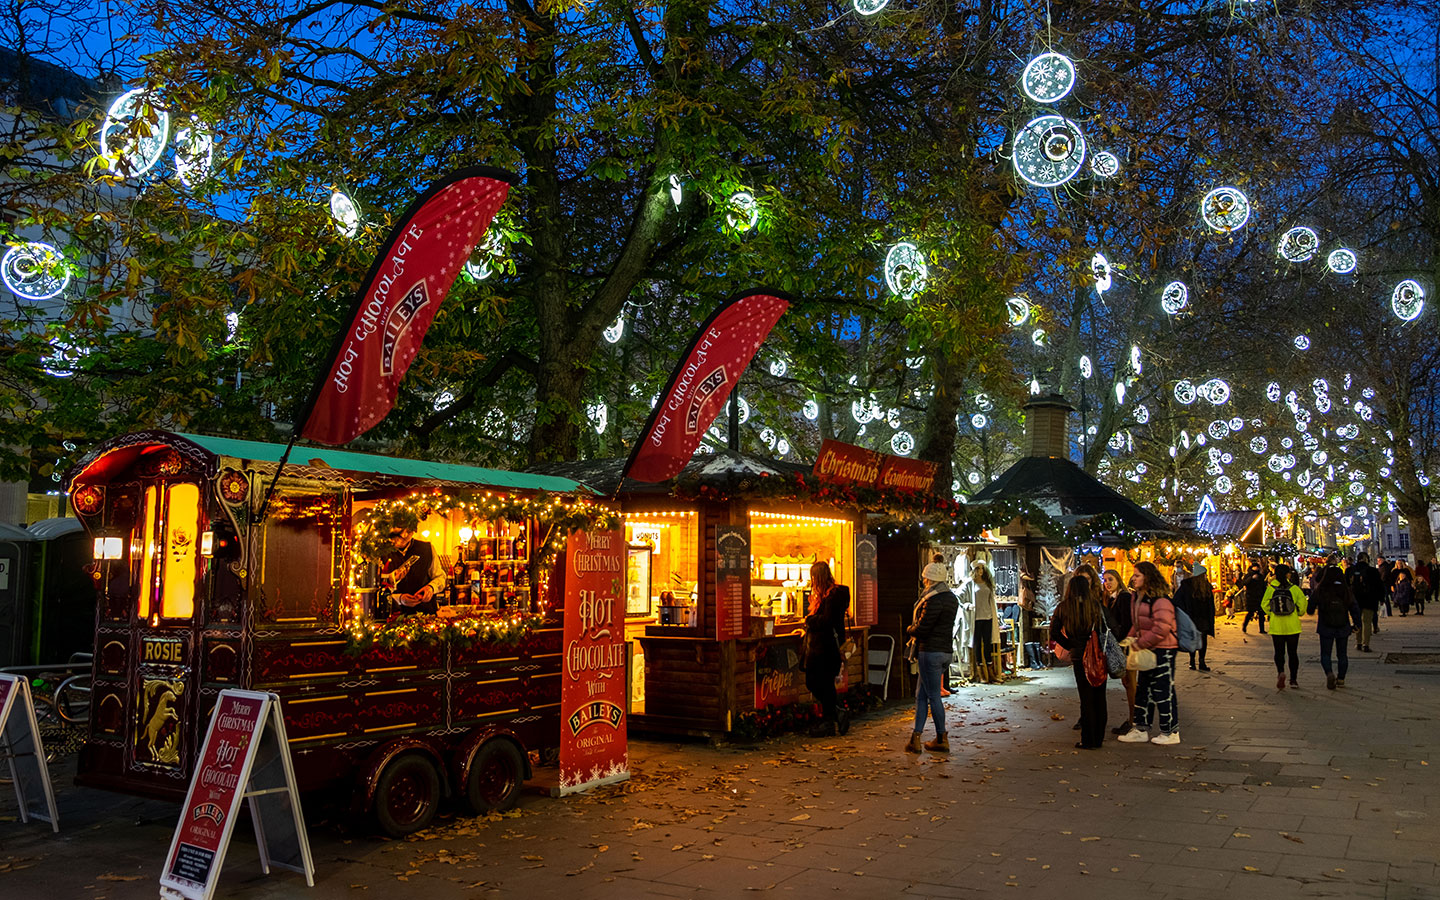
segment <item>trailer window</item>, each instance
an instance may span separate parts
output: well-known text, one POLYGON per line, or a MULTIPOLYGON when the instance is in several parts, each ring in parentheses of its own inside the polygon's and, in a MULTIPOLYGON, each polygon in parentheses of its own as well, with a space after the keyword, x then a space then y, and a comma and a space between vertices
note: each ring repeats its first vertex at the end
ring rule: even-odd
POLYGON ((193 616, 198 568, 200 508, 200 493, 198 485, 191 483, 149 485, 145 490, 140 581, 143 587, 138 596, 137 617, 146 621, 156 614, 164 619, 188 619, 193 616))

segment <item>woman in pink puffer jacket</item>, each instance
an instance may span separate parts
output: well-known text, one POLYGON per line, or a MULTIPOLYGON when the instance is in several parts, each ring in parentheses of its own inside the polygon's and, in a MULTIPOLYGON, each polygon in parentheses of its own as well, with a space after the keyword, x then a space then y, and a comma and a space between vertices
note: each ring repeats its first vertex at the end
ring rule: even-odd
POLYGON ((1134 595, 1132 602, 1132 628, 1125 642, 1135 648, 1152 650, 1158 663, 1153 669, 1139 671, 1132 729, 1118 738, 1124 742, 1150 742, 1167 745, 1179 743, 1176 695, 1174 685, 1175 661, 1178 650, 1175 611, 1167 590, 1167 581, 1152 562, 1140 562, 1129 583, 1134 595), (1148 734, 1152 705, 1161 733, 1152 738, 1148 734))

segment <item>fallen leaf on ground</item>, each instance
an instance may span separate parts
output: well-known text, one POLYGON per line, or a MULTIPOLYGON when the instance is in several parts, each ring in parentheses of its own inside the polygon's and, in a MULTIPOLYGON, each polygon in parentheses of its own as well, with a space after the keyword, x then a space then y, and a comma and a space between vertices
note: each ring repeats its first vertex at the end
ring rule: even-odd
POLYGON ((119 882, 130 882, 139 880, 146 876, 140 875, 120 875, 112 873, 106 873, 97 877, 98 881, 119 882))

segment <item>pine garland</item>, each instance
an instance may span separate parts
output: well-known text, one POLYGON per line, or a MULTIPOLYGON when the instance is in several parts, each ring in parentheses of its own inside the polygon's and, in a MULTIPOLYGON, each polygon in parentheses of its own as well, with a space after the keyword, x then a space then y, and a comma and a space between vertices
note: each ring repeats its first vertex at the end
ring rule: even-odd
POLYGON ((357 655, 375 647, 386 649, 407 649, 415 645, 448 645, 462 650, 479 645, 516 645, 545 622, 545 615, 538 613, 523 613, 511 615, 447 617, 425 614, 395 616, 383 623, 354 621, 347 632, 347 654, 357 655))

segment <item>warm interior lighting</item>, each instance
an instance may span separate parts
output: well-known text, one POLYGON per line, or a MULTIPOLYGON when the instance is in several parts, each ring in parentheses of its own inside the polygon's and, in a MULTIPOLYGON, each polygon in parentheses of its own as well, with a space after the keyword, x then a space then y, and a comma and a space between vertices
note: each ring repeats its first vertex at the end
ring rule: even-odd
POLYGON ((206 531, 201 534, 201 539, 200 552, 203 557, 209 558, 213 556, 214 534, 212 531, 206 531))

